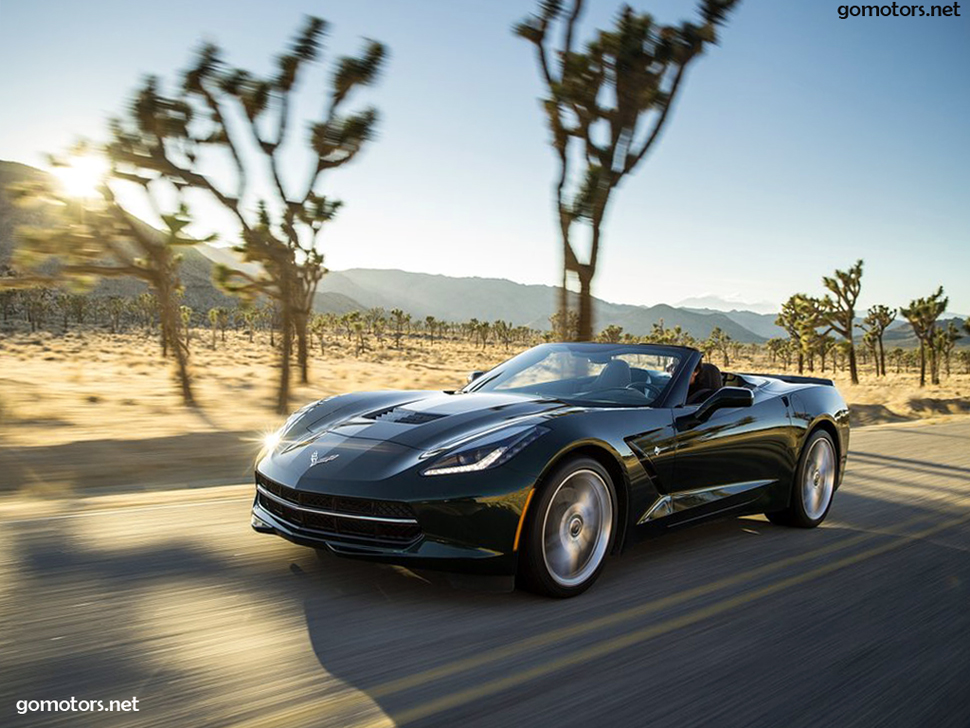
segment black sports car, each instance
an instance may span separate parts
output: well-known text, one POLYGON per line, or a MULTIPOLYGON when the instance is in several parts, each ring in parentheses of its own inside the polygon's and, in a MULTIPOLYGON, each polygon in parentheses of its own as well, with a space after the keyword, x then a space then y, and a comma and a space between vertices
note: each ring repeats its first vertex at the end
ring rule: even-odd
POLYGON ((765 512, 773 522, 812 528, 824 520, 845 468, 850 412, 830 380, 790 376, 722 373, 692 348, 633 344, 561 343, 534 347, 486 372, 475 372, 459 391, 384 391, 342 395, 315 402, 294 413, 267 446, 256 467, 256 496, 252 514, 252 528, 337 554, 423 568, 516 576, 520 585, 553 596, 572 596, 588 588, 601 572, 606 557, 634 539, 702 518, 765 512))

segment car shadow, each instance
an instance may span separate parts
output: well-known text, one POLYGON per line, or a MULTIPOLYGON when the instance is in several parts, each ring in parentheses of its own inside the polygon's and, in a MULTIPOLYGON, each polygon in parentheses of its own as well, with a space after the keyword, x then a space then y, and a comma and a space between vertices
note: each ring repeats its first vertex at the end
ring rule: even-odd
MULTIPOLYGON (((775 526, 761 516, 725 519, 672 530, 663 536, 639 542, 609 560, 605 572, 590 591, 575 599, 554 600, 519 591, 501 594, 456 589, 442 576, 431 582, 404 569, 348 562, 331 555, 292 570, 294 593, 302 593, 306 630, 316 659, 324 670, 367 694, 396 725, 408 724, 415 706, 432 705, 442 698, 560 655, 578 647, 674 616, 687 606, 664 608, 585 633, 582 625, 605 616, 668 598, 674 595, 826 545, 858 535, 851 529, 831 525, 813 532, 775 526), (492 650, 526 642, 539 634, 577 626, 581 627, 574 636, 518 652, 514 647, 506 658, 481 661, 492 650), (352 571, 353 588, 344 582, 352 571)), ((649 664, 638 681, 650 682, 652 672, 663 673, 663 664, 649 664)), ((724 591, 730 595, 744 588, 743 584, 724 591)), ((775 578, 791 576, 790 571, 780 570, 775 578)), ((852 496, 857 504, 865 498, 852 496)))

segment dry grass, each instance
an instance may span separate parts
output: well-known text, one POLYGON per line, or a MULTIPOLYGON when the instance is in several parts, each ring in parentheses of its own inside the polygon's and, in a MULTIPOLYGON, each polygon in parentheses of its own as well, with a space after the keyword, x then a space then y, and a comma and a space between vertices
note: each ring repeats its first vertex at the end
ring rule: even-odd
MULTIPOLYGON (((109 335, 95 332, 73 332, 65 335, 15 334, 0 342, 0 492, 58 493, 77 488, 111 489, 245 482, 262 434, 273 430, 281 419, 272 413, 277 372, 272 351, 262 337, 253 345, 241 334, 231 332, 211 350, 208 331, 194 339, 192 355, 199 409, 191 410, 180 405, 170 366, 159 359, 157 341, 142 334, 109 335)), ((375 389, 451 389, 461 385, 470 370, 487 368, 515 353, 493 344, 485 350, 459 342, 429 342, 416 338, 405 342, 400 350, 391 347, 369 350, 357 359, 349 342, 335 339, 313 353, 310 385, 294 387, 293 406, 335 393, 375 389)), ((970 412, 970 375, 955 373, 940 386, 919 390, 917 373, 892 374, 882 382, 867 374, 860 385, 850 385, 846 374, 836 373, 835 380, 852 407, 857 424, 897 422, 970 412)), ((768 362, 732 361, 731 370, 765 370, 768 362)))

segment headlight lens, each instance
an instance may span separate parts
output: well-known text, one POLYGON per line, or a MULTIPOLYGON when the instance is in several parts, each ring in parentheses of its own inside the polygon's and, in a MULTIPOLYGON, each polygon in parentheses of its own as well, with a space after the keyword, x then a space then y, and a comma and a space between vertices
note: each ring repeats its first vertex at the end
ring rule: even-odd
POLYGON ((508 461, 536 439, 549 431, 547 427, 535 426, 521 426, 519 427, 505 428, 473 440, 456 451, 441 458, 420 473, 425 476, 463 473, 480 471, 499 466, 508 461))

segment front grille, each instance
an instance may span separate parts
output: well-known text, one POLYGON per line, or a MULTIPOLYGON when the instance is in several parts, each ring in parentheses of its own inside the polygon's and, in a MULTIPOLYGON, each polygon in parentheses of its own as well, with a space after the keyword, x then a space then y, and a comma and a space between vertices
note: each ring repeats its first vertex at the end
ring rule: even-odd
POLYGON ((396 406, 370 413, 364 416, 365 418, 377 421, 381 421, 415 425, 427 423, 441 418, 445 416, 440 414, 426 413, 417 412, 396 406))
POLYGON ((417 540, 422 533, 414 518, 414 512, 407 503, 367 499, 304 492, 282 485, 257 472, 255 481, 265 492, 257 491, 257 504, 296 530, 331 541, 400 548, 417 540), (407 519, 411 522, 399 521, 386 519, 407 519))

